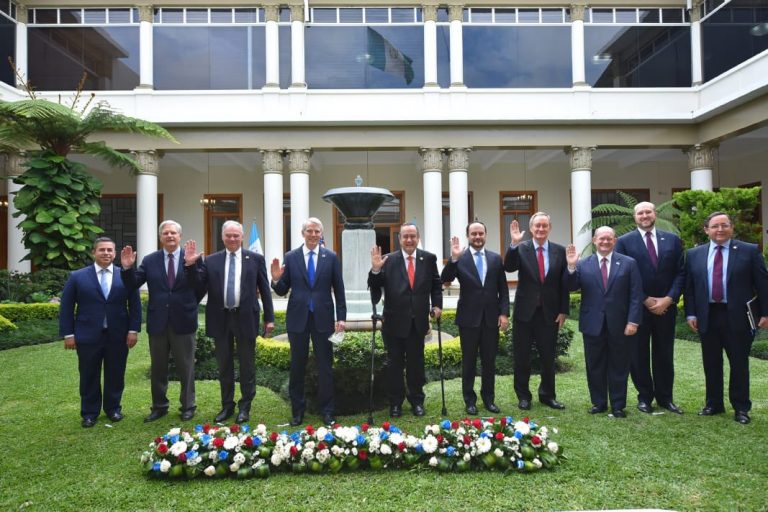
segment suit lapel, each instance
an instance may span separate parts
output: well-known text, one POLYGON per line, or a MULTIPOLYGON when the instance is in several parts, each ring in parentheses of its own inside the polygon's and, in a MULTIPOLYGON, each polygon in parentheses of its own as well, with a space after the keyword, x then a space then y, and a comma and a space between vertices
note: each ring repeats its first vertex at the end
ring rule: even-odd
MULTIPOLYGON (((733 270, 736 265, 737 260, 740 256, 737 244, 731 241, 729 245, 729 250, 727 266, 726 273, 726 284, 731 281, 733 270)), ((727 286, 725 290, 727 294, 727 286)))
POLYGON ((619 253, 614 252, 610 265, 608 280, 606 289, 605 290, 605 294, 610 289, 617 275, 621 270, 622 258, 617 254, 619 253))
POLYGON ((304 245, 303 245, 296 249, 293 257, 297 259, 298 265, 300 269, 301 273, 306 284, 309 288, 309 284, 307 268, 307 264, 304 258, 304 245))
MULTIPOLYGON (((99 279, 99 275, 94 265, 91 264, 89 273, 90 279, 93 285, 96 289, 99 296, 103 297, 105 300, 109 297, 104 297, 99 279)), ((111 288, 110 291, 111 294, 111 288)))
POLYGON ((417 288, 418 283, 420 283, 426 274, 425 273, 423 251, 417 249, 414 254, 415 258, 415 270, 414 285, 414 289, 417 288))
POLYGON ((325 270, 327 263, 328 258, 327 257, 327 252, 325 249, 318 246, 318 251, 316 268, 315 275, 315 285, 319 278, 325 270))
MULTIPOLYGON (((468 274, 474 276, 478 285, 478 286, 482 287, 483 285, 476 266, 474 256, 471 250, 467 248, 459 259, 459 263, 464 265, 468 274)), ((487 275, 487 268, 486 273, 487 275)))
POLYGON ((244 296, 249 292, 244 283, 252 282, 247 279, 247 273, 250 272, 250 265, 246 265, 246 261, 250 260, 250 255, 246 254, 245 250, 241 250, 241 257, 242 259, 241 264, 240 287, 240 295, 241 301, 244 296))

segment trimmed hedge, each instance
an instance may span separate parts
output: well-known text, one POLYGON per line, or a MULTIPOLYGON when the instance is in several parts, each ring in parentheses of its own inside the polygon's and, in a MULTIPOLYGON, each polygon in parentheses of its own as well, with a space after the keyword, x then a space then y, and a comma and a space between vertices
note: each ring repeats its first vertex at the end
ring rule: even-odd
POLYGON ((0 304, 0 314, 12 322, 41 319, 58 319, 59 313, 59 303, 36 303, 32 304, 18 303, 12 303, 10 304, 0 304))
POLYGON ((0 332, 10 331, 18 329, 17 328, 17 326, 12 322, 2 315, 0 315, 0 332))

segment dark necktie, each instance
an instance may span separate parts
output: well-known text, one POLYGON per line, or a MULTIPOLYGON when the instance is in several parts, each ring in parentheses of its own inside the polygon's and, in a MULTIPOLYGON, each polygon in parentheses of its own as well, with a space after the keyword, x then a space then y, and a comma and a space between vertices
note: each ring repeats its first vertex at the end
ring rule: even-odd
POLYGON ((649 257, 653 267, 657 268, 658 259, 654 242, 653 241, 652 234, 649 230, 646 235, 646 243, 649 257))
POLYGON ((408 256, 408 263, 407 270, 409 282, 411 289, 413 289, 415 280, 415 268, 413 260, 413 256, 408 256))
POLYGON ((601 267, 601 271, 602 279, 604 290, 607 290, 608 275, 607 262, 607 258, 603 257, 602 260, 601 267))
POLYGON ((168 258, 167 279, 169 288, 173 288, 175 281, 175 270, 174 257, 173 253, 169 253, 168 258))
POLYGON ((476 266, 478 274, 481 284, 484 284, 484 267, 483 263, 482 254, 479 250, 475 254, 476 261, 476 266))
POLYGON ((228 273, 227 279, 226 300, 226 306, 229 310, 235 307, 235 292, 236 262, 236 256, 234 252, 230 253, 230 257, 228 273))
MULTIPOLYGON (((315 272, 314 255, 314 251, 310 251, 308 257, 307 271, 310 288, 313 288, 315 281, 315 272)), ((312 298, 310 297, 309 307, 309 311, 312 312, 314 311, 314 306, 312 298)))
POLYGON ((543 254, 543 246, 539 246, 537 250, 538 256, 537 254, 537 259, 539 272, 540 282, 544 283, 546 275, 545 274, 545 266, 543 254))
POLYGON ((717 244, 714 259, 712 274, 712 300, 715 302, 722 302, 724 298, 723 283, 723 260, 722 251, 723 247, 717 244))

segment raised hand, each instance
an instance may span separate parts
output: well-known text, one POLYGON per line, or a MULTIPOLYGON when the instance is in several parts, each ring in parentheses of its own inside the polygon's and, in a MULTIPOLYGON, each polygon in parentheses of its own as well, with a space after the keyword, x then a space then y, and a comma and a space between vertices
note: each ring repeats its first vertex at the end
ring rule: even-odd
POLYGON ((192 240, 187 240, 184 245, 184 258, 186 266, 190 266, 194 265, 199 258, 204 255, 201 253, 197 253, 196 241, 192 240))
POLYGON ((570 269, 575 268, 578 262, 578 254, 576 248, 574 244, 568 244, 566 248, 566 256, 567 264, 570 269))
POLYGON ((513 245, 519 244, 523 239, 525 231, 520 231, 519 223, 517 220, 513 220, 510 224, 510 237, 513 245))
POLYGON ((382 249, 378 246, 374 246, 371 250, 371 267, 374 272, 379 272, 389 256, 382 256, 382 249))
POLYGON ((457 261, 463 252, 464 248, 460 246, 459 237, 453 236, 451 239, 451 257, 452 261, 457 261))
POLYGON ((270 267, 270 271, 272 278, 272 282, 276 282, 282 277, 285 267, 280 265, 279 259, 274 258, 271 263, 270 267))
POLYGON ((135 264, 136 258, 136 253, 131 246, 125 246, 121 251, 121 264, 122 268, 126 269, 131 268, 135 264))

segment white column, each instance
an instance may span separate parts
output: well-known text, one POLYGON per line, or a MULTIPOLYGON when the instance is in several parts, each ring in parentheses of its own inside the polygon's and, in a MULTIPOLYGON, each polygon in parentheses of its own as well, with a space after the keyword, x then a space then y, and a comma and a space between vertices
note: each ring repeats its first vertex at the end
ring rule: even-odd
POLYGON ((442 172, 443 162, 441 149, 423 148, 420 151, 422 158, 423 184, 423 202, 424 208, 423 223, 423 229, 420 229, 423 248, 437 255, 438 267, 442 267, 443 252, 442 247, 442 172))
POLYGON ((265 27, 266 79, 265 87, 279 88, 279 44, 278 21, 279 6, 276 4, 268 4, 264 6, 266 22, 265 27))
POLYGON ((717 146, 712 146, 701 144, 697 144, 686 151, 688 156, 689 168, 691 176, 691 190, 698 190, 713 191, 713 173, 714 163, 717 157, 717 146))
POLYGON ((423 32, 424 36, 424 67, 425 87, 437 87, 437 36, 436 32, 437 9, 437 5, 423 5, 422 9, 424 24, 423 32))
POLYGON ((31 264, 29 260, 21 261, 28 253, 23 242, 23 230, 16 226, 25 219, 22 217, 12 217, 18 211, 13 202, 15 194, 20 190, 22 186, 14 183, 13 178, 22 174, 26 170, 22 165, 26 159, 24 153, 8 153, 5 158, 5 174, 8 178, 7 183, 7 195, 8 199, 7 218, 7 254, 8 270, 12 272, 29 273, 31 270, 31 264))
POLYGON ((690 33, 691 39, 691 59, 692 85, 699 85, 703 83, 702 52, 700 11, 699 6, 700 2, 695 2, 693 8, 689 11, 691 22, 691 29, 690 33))
POLYGON ((291 18, 291 61, 292 65, 291 70, 291 88, 306 88, 305 71, 305 59, 304 8, 304 4, 290 4, 291 18))
POLYGON ((262 162, 264 177, 264 253, 268 266, 275 257, 282 262, 284 249, 283 234, 283 158, 282 151, 268 150, 262 152, 262 162))
POLYGON ((571 177, 572 215, 572 226, 573 242, 579 254, 580 252, 591 243, 592 234, 588 231, 580 234, 583 226, 591 220, 591 181, 592 153, 595 147, 573 147, 567 152, 570 158, 571 177))
POLYGON ((585 5, 572 4, 570 8, 572 25, 571 26, 572 72, 572 81, 574 86, 580 86, 587 85, 585 76, 584 37, 584 19, 585 5))
POLYGON ((139 56, 139 69, 140 75, 139 88, 143 88, 152 89, 154 85, 153 78, 153 26, 154 10, 152 5, 138 5, 140 23, 139 30, 140 41, 139 56))
MULTIPOLYGON (((15 64, 17 76, 16 79, 16 87, 24 87, 19 81, 18 76, 21 76, 25 82, 29 82, 28 75, 28 33, 27 29, 28 13, 26 6, 17 5, 16 12, 16 17, 15 56, 15 64)), ((1 65, 8 65, 7 61, 0 64, 1 65)), ((9 265, 10 263, 10 253, 9 251, 9 265)))
POLYGON ((303 238, 301 232, 302 223, 309 217, 309 188, 310 150, 291 150, 288 154, 290 185, 291 219, 290 221, 291 229, 291 248, 299 247, 303 242, 303 238))
POLYGON ((467 246, 466 235, 466 227, 469 223, 468 214, 468 177, 469 155, 471 149, 467 148, 451 148, 448 157, 449 179, 450 227, 450 233, 444 234, 445 237, 458 236, 462 246, 467 246))
POLYGON ((142 168, 137 174, 136 194, 137 206, 137 262, 141 262, 145 256, 157 250, 158 242, 158 228, 159 222, 157 214, 157 205, 159 158, 154 150, 131 152, 142 168))
POLYGON ((450 78, 451 86, 464 86, 463 77, 463 33, 462 29, 463 11, 463 5, 449 5, 450 33, 450 78))

